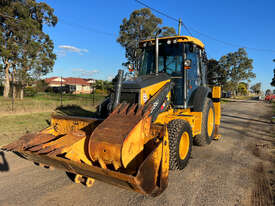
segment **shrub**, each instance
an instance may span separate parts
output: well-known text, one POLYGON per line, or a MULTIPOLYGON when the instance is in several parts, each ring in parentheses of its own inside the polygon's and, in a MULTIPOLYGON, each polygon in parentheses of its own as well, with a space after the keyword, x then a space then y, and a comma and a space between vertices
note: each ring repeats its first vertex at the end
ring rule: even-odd
POLYGON ((36 91, 39 92, 45 92, 48 87, 48 84, 44 81, 46 80, 37 80, 36 83, 36 91))
POLYGON ((27 87, 25 88, 24 89, 24 96, 27 97, 32 97, 36 95, 37 93, 36 89, 31 87, 27 87))

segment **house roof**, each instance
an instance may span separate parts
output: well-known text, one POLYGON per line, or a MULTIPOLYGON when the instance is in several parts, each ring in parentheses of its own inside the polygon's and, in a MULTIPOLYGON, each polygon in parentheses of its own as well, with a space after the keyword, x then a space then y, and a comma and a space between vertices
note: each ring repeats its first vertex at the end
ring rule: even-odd
POLYGON ((53 82, 54 78, 55 79, 59 77, 49 77, 51 78, 46 78, 45 81, 46 83, 50 83, 53 82))
POLYGON ((67 77, 69 78, 65 78, 66 82, 66 84, 73 84, 71 85, 77 84, 86 85, 90 85, 87 80, 81 78, 67 77))
MULTIPOLYGON (((64 85, 68 84, 66 85, 87 85, 87 86, 91 84, 86 80, 81 78, 67 77, 69 78, 62 78, 62 82, 64 85)), ((61 82, 60 80, 58 81, 56 81, 56 79, 60 79, 61 78, 59 77, 49 77, 51 78, 46 78, 45 81, 46 83, 51 84, 60 84, 61 82)))

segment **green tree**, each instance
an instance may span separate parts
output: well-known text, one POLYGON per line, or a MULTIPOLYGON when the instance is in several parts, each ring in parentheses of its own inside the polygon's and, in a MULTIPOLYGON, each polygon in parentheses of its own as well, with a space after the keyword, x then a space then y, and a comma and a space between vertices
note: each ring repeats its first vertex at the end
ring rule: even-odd
POLYGON ((226 70, 228 77, 228 78, 231 82, 231 86, 233 87, 233 91, 235 95, 236 95, 238 87, 240 81, 248 81, 252 78, 256 77, 255 73, 252 72, 253 68, 253 59, 248 58, 247 51, 243 48, 239 48, 238 51, 232 53, 228 53, 228 54, 220 58, 219 62, 222 67, 226 70))
POLYGON ((231 91, 229 92, 234 92, 235 86, 235 84, 231 81, 230 80, 226 82, 223 87, 223 90, 228 92, 231 91))
POLYGON ((240 82, 238 86, 238 94, 246 96, 248 93, 248 84, 244 82, 240 82))
POLYGON ((261 91, 261 83, 259 83, 261 82, 257 83, 251 86, 250 88, 254 93, 259 94, 261 91))
POLYGON ((271 90, 269 89, 267 89, 265 93, 266 96, 271 94, 271 90))
MULTIPOLYGON (((129 64, 133 64, 136 70, 138 68, 139 62, 139 58, 141 55, 141 48, 140 50, 138 44, 141 40, 153 38, 160 28, 159 25, 162 24, 162 20, 154 15, 149 8, 141 8, 143 9, 133 11, 131 14, 129 19, 125 18, 120 26, 120 30, 119 35, 117 41, 121 46, 125 48, 126 52, 125 53, 125 57, 127 58, 127 62, 123 63, 124 66, 128 66, 129 64)), ((172 35, 176 34, 174 28, 168 27, 162 27, 162 31, 161 36, 165 36, 172 35)))
POLYGON ((48 88, 48 83, 45 82, 45 80, 37 80, 35 83, 35 88, 36 92, 45 92, 48 88))
POLYGON ((104 81, 102 80, 96 80, 96 86, 95 84, 96 89, 99 89, 104 90, 104 81))
POLYGON ((211 82, 212 78, 214 74, 217 74, 217 80, 218 84, 224 87, 224 86, 226 82, 228 77, 227 78, 227 73, 225 69, 225 68, 222 67, 217 60, 213 59, 209 59, 207 65, 207 76, 208 82, 211 82))
POLYGON ((0 1, 0 28, 1 32, 0 39, 0 60, 3 64, 5 76, 5 83, 4 96, 8 98, 10 87, 9 89, 11 77, 13 77, 13 81, 21 82, 21 91, 23 91, 23 82, 26 77, 31 75, 33 71, 41 72, 41 74, 45 74, 52 69, 56 57, 53 53, 53 43, 49 36, 43 32, 44 25, 55 26, 57 22, 57 18, 53 13, 53 9, 45 3, 41 2, 37 2, 34 0, 14 0, 10 1, 0 1))

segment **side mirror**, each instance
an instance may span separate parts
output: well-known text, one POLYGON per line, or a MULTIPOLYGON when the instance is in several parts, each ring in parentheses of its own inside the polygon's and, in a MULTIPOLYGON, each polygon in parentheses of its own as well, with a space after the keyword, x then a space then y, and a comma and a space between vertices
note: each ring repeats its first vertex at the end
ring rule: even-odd
POLYGON ((208 76, 208 80, 209 82, 208 83, 212 85, 214 85, 218 84, 218 79, 221 77, 215 72, 211 72, 208 76))

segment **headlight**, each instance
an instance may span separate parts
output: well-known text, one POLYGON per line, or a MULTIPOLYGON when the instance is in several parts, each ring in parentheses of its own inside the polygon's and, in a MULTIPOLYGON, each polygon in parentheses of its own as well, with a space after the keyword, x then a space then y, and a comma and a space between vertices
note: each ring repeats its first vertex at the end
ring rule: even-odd
POLYGON ((190 67, 191 66, 191 62, 193 62, 189 59, 186 59, 184 62, 184 66, 186 67, 190 67))

